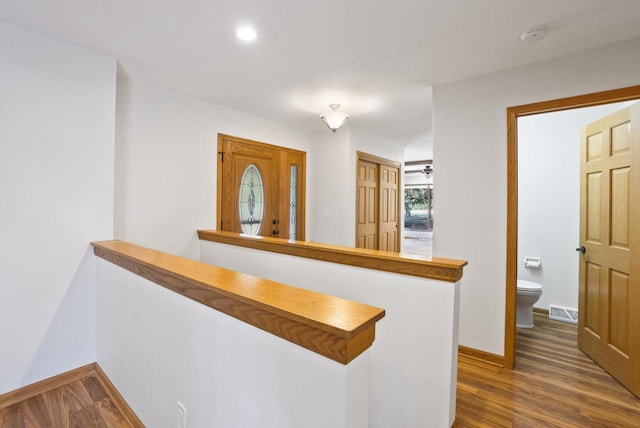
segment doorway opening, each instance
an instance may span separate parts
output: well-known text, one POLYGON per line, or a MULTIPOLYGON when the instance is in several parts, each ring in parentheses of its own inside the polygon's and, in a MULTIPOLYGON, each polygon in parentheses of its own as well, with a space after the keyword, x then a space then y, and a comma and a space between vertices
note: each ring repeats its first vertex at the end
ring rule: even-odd
POLYGON ((544 113, 553 112, 625 101, 640 99, 640 86, 626 88, 545 102, 507 108, 507 154, 508 158, 507 167, 508 174, 507 183, 508 196, 507 205, 507 255, 506 278, 505 339, 505 348, 504 367, 513 368, 515 364, 516 304, 516 284, 519 264, 518 253, 518 118, 544 113))
POLYGON ((432 160, 424 160, 422 161, 407 161, 404 165, 404 235, 402 252, 411 254, 432 256, 434 216, 434 197, 432 160))

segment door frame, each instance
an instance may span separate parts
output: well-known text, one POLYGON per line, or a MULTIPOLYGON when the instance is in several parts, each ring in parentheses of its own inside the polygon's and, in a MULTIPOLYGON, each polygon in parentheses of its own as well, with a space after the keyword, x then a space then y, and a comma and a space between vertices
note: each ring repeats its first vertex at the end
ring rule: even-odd
MULTIPOLYGON (((396 234, 396 248, 401 250, 400 212, 401 194, 403 188, 402 179, 402 165, 397 162, 364 152, 356 151, 356 215, 354 219, 355 229, 354 246, 357 246, 357 214, 358 210, 357 197, 357 183, 358 165, 361 160, 367 162, 391 167, 398 168, 398 183, 396 207, 396 217, 398 220, 398 231, 396 234)), ((376 222, 376 226, 378 233, 378 242, 380 239, 380 211, 378 210, 376 222)), ((378 172, 377 183, 380 184, 380 172, 378 172)), ((377 196, 380 200, 380 190, 379 186, 377 190, 378 192, 377 196)))
POLYGON ((640 85, 552 100, 517 106, 507 108, 507 223, 505 301, 505 319, 504 352, 503 364, 505 368, 513 369, 515 365, 516 309, 517 282, 518 204, 518 135, 517 122, 519 117, 613 103, 640 99, 640 85))

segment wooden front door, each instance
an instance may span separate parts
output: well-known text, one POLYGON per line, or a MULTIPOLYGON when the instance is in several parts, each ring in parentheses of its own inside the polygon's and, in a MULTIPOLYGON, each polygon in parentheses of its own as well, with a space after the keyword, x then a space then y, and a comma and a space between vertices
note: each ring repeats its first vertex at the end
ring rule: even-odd
POLYGON ((581 252, 579 274, 579 321, 578 346, 589 356, 636 395, 640 395, 640 266, 640 102, 588 125, 581 131, 581 185, 580 248, 581 252))
POLYGON ((305 153, 298 151, 231 136, 220 134, 218 138, 218 215, 220 230, 256 235, 278 237, 290 239, 304 240, 304 198, 305 153))

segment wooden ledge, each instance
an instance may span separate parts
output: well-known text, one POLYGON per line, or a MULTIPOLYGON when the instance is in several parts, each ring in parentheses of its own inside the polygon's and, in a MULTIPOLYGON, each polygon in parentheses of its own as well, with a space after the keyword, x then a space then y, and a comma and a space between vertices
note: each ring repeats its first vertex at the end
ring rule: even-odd
POLYGON ((243 235, 236 233, 212 230, 198 230, 199 239, 209 241, 295 256, 383 271, 451 282, 458 282, 463 277, 463 267, 467 265, 467 261, 447 258, 436 258, 383 251, 362 249, 324 244, 304 241, 292 241, 276 238, 243 235))
POLYGON ((153 250, 126 242, 114 240, 92 243, 95 255, 184 296, 343 364, 347 364, 372 345, 375 337, 375 323, 384 317, 385 313, 382 309, 311 291, 282 284, 153 250))

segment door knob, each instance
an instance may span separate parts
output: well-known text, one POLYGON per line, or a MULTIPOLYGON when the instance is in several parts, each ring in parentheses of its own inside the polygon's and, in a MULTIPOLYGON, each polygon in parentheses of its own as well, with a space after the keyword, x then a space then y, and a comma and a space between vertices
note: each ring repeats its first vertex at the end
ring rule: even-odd
POLYGON ((577 251, 583 254, 586 253, 586 249, 585 246, 580 246, 582 247, 576 248, 576 252, 577 251))

